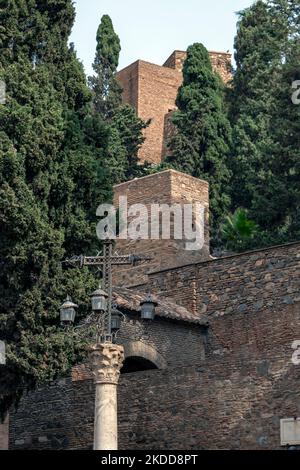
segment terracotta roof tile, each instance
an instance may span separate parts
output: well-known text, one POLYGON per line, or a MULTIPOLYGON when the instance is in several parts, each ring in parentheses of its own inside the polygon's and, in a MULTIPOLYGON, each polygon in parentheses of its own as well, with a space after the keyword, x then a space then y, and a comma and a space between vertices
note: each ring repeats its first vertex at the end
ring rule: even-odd
MULTIPOLYGON (((196 314, 177 304, 171 300, 163 298, 159 296, 155 296, 155 299, 158 303, 156 310, 156 315, 163 317, 179 321, 183 321, 206 326, 209 324, 206 315, 196 314)), ((115 301, 121 309, 122 307, 131 311, 140 312, 140 304, 141 300, 145 299, 147 293, 140 292, 138 293, 129 289, 119 287, 115 287, 113 295, 115 301)))

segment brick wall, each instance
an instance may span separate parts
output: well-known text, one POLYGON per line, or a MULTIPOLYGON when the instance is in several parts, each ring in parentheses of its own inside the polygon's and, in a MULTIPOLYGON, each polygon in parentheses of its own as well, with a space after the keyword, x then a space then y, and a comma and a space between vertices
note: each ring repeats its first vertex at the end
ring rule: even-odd
POLYGON ((171 297, 181 304, 188 307, 191 294, 191 282, 196 282, 197 304, 199 311, 205 313, 211 317, 215 318, 230 314, 236 314, 241 313, 247 316, 257 312, 273 310, 275 305, 280 306, 299 304, 300 300, 300 243, 293 243, 285 245, 251 252, 184 266, 172 269, 158 271, 149 274, 149 281, 157 292, 161 293, 166 297, 171 297))
POLYGON ((224 82, 225 83, 229 83, 232 78, 232 72, 231 59, 232 57, 230 53, 218 52, 214 51, 210 51, 209 53, 213 68, 221 77, 224 82))
MULTIPOLYGON (((225 83, 229 82, 232 77, 231 62, 231 54, 223 52, 209 51, 209 54, 213 68, 221 77, 225 83)), ((187 55, 186 51, 181 51, 175 50, 162 66, 178 70, 180 72, 182 72, 185 59, 187 55)))
MULTIPOLYGON (((195 363, 189 367, 178 367, 174 369, 144 371, 121 375, 118 391, 119 449, 160 449, 164 450, 173 449, 197 450, 206 449, 280 449, 280 418, 299 416, 300 410, 298 387, 300 376, 300 368, 292 365, 288 360, 253 361, 235 362, 228 359, 219 358, 204 365, 195 363)), ((94 386, 91 380, 76 382, 67 379, 24 398, 22 405, 11 426, 11 449, 87 449, 92 447, 94 402, 94 386)))
POLYGON ((187 55, 186 51, 183 51, 175 50, 165 62, 162 66, 167 67, 178 70, 180 72, 182 72, 184 63, 185 60, 187 55))
MULTIPOLYGON (((76 367, 72 375, 73 381, 69 378, 63 379, 53 383, 47 387, 43 387, 34 392, 24 396, 16 411, 12 411, 12 416, 10 430, 10 449, 28 449, 87 448, 92 444, 93 428, 93 416, 94 388, 88 368, 83 365, 76 367)), ((128 313, 128 322, 120 334, 118 342, 124 344, 125 352, 130 349, 130 345, 138 342, 142 345, 155 350, 161 362, 155 366, 167 368, 182 367, 193 361, 200 364, 204 361, 205 353, 206 336, 204 330, 198 325, 168 320, 156 317, 153 322, 141 322, 136 315, 128 313), (130 340, 128 349, 128 339, 130 340)), ((119 398, 120 402, 120 411, 128 399, 127 393, 127 381, 125 375, 133 377, 133 373, 121 375, 121 387, 124 391, 119 398)), ((143 377, 153 378, 151 371, 147 371, 143 377)))
POLYGON ((123 88, 122 97, 124 103, 128 103, 138 111, 139 86, 139 78, 138 74, 139 68, 139 61, 137 61, 132 64, 121 70, 118 74, 118 78, 123 88))
MULTIPOLYGON (((165 347, 159 351, 169 360, 166 369, 144 371, 121 375, 119 389, 119 431, 120 449, 280 449, 280 419, 300 416, 299 386, 300 368, 292 363, 292 341, 300 339, 300 313, 299 284, 300 242, 221 259, 150 274, 151 287, 189 306, 190 284, 196 285, 198 307, 209 316, 210 326, 204 338, 199 328, 186 325, 178 329, 179 323, 156 319, 148 333, 143 332, 143 340, 156 348, 165 347), (203 344, 205 348, 205 361, 203 355, 203 344)), ((16 415, 12 416, 10 438, 11 448, 90 448, 92 441, 94 387, 90 380, 72 382, 68 379, 24 397, 16 415)), ((138 322, 130 324, 130 335, 137 339, 140 327, 138 322)))
POLYGON ((123 376, 119 388, 119 415, 120 449, 183 449, 187 450, 228 449, 280 449, 280 418, 299 416, 300 410, 297 387, 300 376, 300 368, 289 364, 287 360, 283 362, 281 371, 277 362, 252 361, 236 362, 221 359, 207 362, 204 367, 195 365, 188 368, 178 368, 174 370, 154 371, 137 373, 132 376, 123 376))
POLYGON ((162 156, 163 142, 164 117, 169 111, 174 109, 178 89, 182 82, 182 75, 176 70, 149 63, 145 61, 139 60, 117 74, 123 90, 123 102, 128 103, 134 106, 139 117, 146 121, 151 119, 151 123, 145 131, 145 135, 146 139, 139 154, 141 161, 148 161, 154 163, 160 163, 162 156))
MULTIPOLYGON (((165 129, 165 116, 169 114, 172 110, 176 109, 175 103, 179 86, 182 84, 182 67, 187 53, 183 51, 175 51, 162 66, 139 60, 122 70, 117 75, 123 89, 123 102, 131 104, 136 110, 139 117, 146 121, 151 119, 151 123, 145 131, 145 135, 146 139, 140 151, 139 156, 141 161, 148 161, 156 164, 160 163, 165 154, 166 143, 164 139, 165 129)), ((231 55, 227 53, 209 52, 213 67, 220 75, 226 83, 231 77, 231 55)))
POLYGON ((185 174, 172 170, 166 170, 166 171, 134 180, 118 185, 114 187, 114 203, 117 208, 120 196, 127 196, 128 202, 128 206, 140 203, 145 204, 150 215, 150 204, 182 204, 199 202, 205 209, 205 243, 202 250, 194 251, 189 251, 185 250, 185 239, 181 240, 174 240, 174 234, 171 229, 171 240, 118 240, 117 245, 117 249, 124 254, 135 253, 149 256, 153 259, 145 265, 129 268, 125 266, 114 270, 114 281, 119 285, 131 285, 137 283, 147 282, 147 272, 152 269, 170 266, 175 266, 189 262, 204 260, 209 258, 209 218, 208 186, 207 182, 197 179, 185 174))

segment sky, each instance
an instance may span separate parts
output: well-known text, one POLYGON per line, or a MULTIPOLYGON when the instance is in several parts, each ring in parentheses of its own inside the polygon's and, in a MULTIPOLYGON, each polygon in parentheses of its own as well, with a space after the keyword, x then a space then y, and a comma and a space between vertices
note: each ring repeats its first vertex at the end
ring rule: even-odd
POLYGON ((202 42, 208 50, 233 52, 233 43, 236 30, 237 12, 251 5, 254 0, 150 0, 146 1, 138 0, 75 0, 76 18, 72 33, 71 40, 75 45, 79 59, 83 62, 87 75, 93 74, 91 65, 94 59, 96 44, 96 32, 103 14, 108 14, 112 19, 115 30, 120 38, 122 49, 120 55, 119 70, 139 59, 162 65, 174 50, 185 50, 191 44, 195 42, 202 42))

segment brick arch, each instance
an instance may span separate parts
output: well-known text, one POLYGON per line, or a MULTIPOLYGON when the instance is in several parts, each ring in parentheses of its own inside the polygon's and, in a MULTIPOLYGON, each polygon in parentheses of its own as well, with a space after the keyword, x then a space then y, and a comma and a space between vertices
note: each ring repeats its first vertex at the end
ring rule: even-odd
POLYGON ((164 358, 160 353, 158 353, 156 349, 149 345, 141 341, 129 341, 124 344, 124 350, 125 358, 136 357, 140 357, 148 360, 154 364, 158 369, 165 369, 167 366, 166 360, 164 358))

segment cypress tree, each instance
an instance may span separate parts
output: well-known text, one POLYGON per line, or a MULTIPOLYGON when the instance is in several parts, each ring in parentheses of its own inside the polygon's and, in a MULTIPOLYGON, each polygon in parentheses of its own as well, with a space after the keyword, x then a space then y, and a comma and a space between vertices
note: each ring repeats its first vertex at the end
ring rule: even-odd
POLYGON ((104 15, 99 26, 97 34, 97 43, 95 59, 93 66, 95 72, 94 76, 89 78, 89 83, 93 93, 93 97, 94 111, 95 115, 102 116, 107 126, 108 138, 108 144, 106 150, 106 166, 108 177, 112 184, 116 184, 130 179, 134 177, 142 176, 144 172, 144 167, 139 165, 138 156, 138 152, 140 147, 144 141, 143 130, 149 125, 136 116, 136 111, 129 104, 122 105, 122 89, 117 79, 117 68, 119 60, 120 46, 120 40, 114 30, 112 22, 108 15, 104 15))
POLYGON ((121 49, 119 36, 115 33, 111 19, 108 15, 103 15, 96 36, 97 42, 95 59, 93 64, 93 68, 95 72, 94 76, 89 78, 90 85, 94 93, 94 105, 97 112, 104 116, 105 119, 110 118, 121 104, 121 94, 122 90, 117 80, 116 75, 119 59, 119 54, 121 49))
POLYGON ((231 114, 233 123, 233 153, 232 164, 233 178, 232 191, 233 209, 240 206, 249 209, 249 215, 260 227, 253 241, 253 247, 277 243, 289 240, 292 234, 289 228, 291 209, 297 205, 297 180, 295 164, 295 152, 298 144, 295 130, 298 120, 298 110, 291 105, 292 82, 291 63, 298 62, 295 41, 293 54, 289 52, 296 25, 296 10, 292 11, 290 1, 280 0, 266 3, 258 0, 254 5, 240 13, 240 20, 238 24, 238 31, 235 41, 237 69, 233 81, 231 114), (293 158, 288 158, 289 145, 294 145, 293 158))
POLYGON ((77 59, 73 46, 68 46, 68 39, 74 20, 74 8, 71 0, 53 0, 48 2, 8 0, 0 12, 0 80, 6 81, 6 104, 0 105, 0 264, 0 339, 5 341, 7 346, 7 364, 1 372, 0 393, 0 411, 5 411, 23 391, 41 382, 54 379, 58 373, 65 373, 82 353, 81 345, 59 329, 58 308, 68 292, 80 306, 78 318, 86 314, 88 294, 95 286, 94 278, 86 271, 65 271, 61 265, 64 257, 83 251, 91 251, 95 245, 95 215, 97 206, 110 196, 110 188, 107 184, 102 164, 107 144, 107 130, 101 119, 96 120, 89 115, 91 94, 87 86, 82 66, 77 59))
POLYGON ((235 50, 236 70, 233 81, 233 90, 231 112, 234 125, 233 132, 233 152, 234 156, 232 160, 233 182, 233 190, 232 194, 235 207, 240 206, 251 209, 253 198, 259 193, 259 188, 265 184, 269 174, 264 164, 264 157, 266 150, 271 144, 272 140, 270 132, 270 121, 274 100, 273 91, 278 75, 278 68, 281 58, 280 52, 281 42, 281 29, 274 27, 267 5, 260 0, 251 7, 240 13, 237 35, 235 39, 235 50))
POLYGON ((229 147, 231 136, 231 129, 226 114, 223 97, 224 93, 223 85, 219 76, 213 71, 208 52, 202 44, 195 43, 187 49, 187 56, 183 69, 183 83, 178 92, 176 103, 178 110, 174 114, 173 121, 177 129, 175 136, 170 142, 170 156, 165 161, 176 169, 206 180, 210 183, 210 197, 212 220, 211 224, 216 230, 217 224, 229 205, 228 189, 230 174, 228 167, 229 147))
POLYGON ((266 227, 267 239, 274 243, 293 241, 299 239, 300 235, 300 112, 300 104, 295 104, 292 98, 295 90, 291 87, 300 80, 300 26, 299 22, 300 4, 294 0, 274 0, 269 2, 270 13, 273 18, 280 18, 284 20, 286 34, 282 49, 282 63, 279 76, 274 90, 275 104, 272 116, 272 131, 273 143, 268 149, 267 157, 270 162, 271 170, 273 177, 271 188, 263 188, 263 201, 255 201, 257 211, 268 210, 272 217, 269 221, 270 230, 266 227), (266 206, 262 209, 262 203, 266 200, 266 206))

